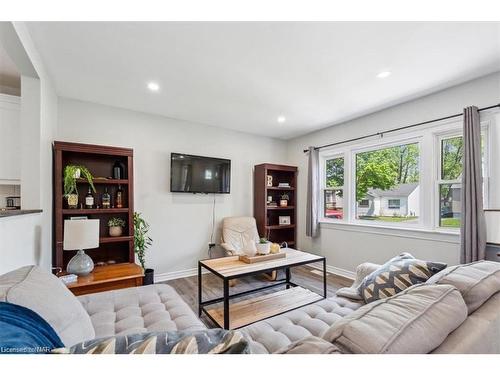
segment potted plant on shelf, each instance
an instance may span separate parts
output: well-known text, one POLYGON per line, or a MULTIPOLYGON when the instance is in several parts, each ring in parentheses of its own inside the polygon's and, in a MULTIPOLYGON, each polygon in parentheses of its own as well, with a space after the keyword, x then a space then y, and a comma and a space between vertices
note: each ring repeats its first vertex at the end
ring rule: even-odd
POLYGON ((270 243, 266 238, 262 237, 256 245, 257 249, 257 253, 263 255, 269 254, 271 245, 271 241, 270 243))
POLYGON ((118 237, 122 235, 123 231, 123 227, 125 227, 125 220, 122 219, 118 217, 112 217, 108 222, 109 232, 109 236, 114 237, 118 237))
POLYGON ((134 250, 137 255, 139 262, 144 270, 144 279, 143 284, 145 285, 154 284, 154 269, 148 268, 145 267, 145 253, 148 248, 152 243, 152 240, 147 234, 149 230, 149 224, 142 218, 141 213, 134 212, 134 250))
POLYGON ((78 204, 78 199, 77 180, 82 176, 86 179, 93 191, 96 192, 95 188, 93 184, 93 177, 89 170, 86 167, 77 165, 67 165, 64 170, 64 196, 67 198, 68 208, 77 208, 78 204))

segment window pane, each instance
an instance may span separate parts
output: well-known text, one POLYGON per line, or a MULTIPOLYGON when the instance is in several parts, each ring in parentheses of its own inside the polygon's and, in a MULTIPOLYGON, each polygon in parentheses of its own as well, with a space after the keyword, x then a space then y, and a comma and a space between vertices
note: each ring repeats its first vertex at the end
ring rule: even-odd
POLYGON ((418 143, 395 146, 356 154, 356 215, 357 219, 387 222, 393 222, 418 223, 420 205, 419 196, 419 150, 418 143))
POLYGON ((388 202, 388 207, 392 209, 399 209, 400 207, 400 199, 389 199, 388 202))
POLYGON ((343 190, 339 189, 333 190, 324 190, 324 217, 334 219, 343 219, 343 190))
POLYGON ((326 161, 326 188, 338 187, 342 187, 344 184, 344 160, 343 156, 338 158, 330 159, 326 161))
POLYGON ((440 184, 440 227, 460 227, 461 209, 461 184, 440 184))
POLYGON ((463 149, 463 138, 461 136, 453 138, 443 139, 441 142, 441 180, 455 180, 461 178, 462 171, 463 149))

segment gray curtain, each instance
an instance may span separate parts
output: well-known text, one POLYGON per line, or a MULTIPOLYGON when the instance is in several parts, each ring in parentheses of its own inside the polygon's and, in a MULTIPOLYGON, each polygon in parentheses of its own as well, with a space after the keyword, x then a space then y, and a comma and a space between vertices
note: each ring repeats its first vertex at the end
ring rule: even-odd
POLYGON ((464 152, 462 181, 461 204, 461 263, 467 263, 484 259, 485 257, 486 235, 486 226, 483 208, 482 171, 481 148, 481 129, 478 108, 475 106, 464 108, 463 136, 464 152))
POLYGON ((319 151, 313 147, 309 147, 308 173, 307 190, 306 234, 306 236, 315 237, 318 235, 318 223, 319 197, 318 193, 319 189, 319 151))

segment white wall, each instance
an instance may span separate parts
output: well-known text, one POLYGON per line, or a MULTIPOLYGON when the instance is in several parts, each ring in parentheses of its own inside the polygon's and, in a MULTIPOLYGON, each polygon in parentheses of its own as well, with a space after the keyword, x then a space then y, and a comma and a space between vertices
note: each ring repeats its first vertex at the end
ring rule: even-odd
POLYGON ((44 264, 42 245, 42 216, 39 214, 24 215, 0 218, 0 253, 1 257, 0 264, 0 274, 2 274, 26 265, 39 264, 44 264))
POLYGON ((0 219, 0 254, 1 258, 0 267, 0 273, 6 272, 17 266, 29 264, 37 264, 50 272, 52 261, 52 142, 55 136, 57 128, 57 96, 48 75, 26 27, 23 22, 15 22, 1 27, 5 35, 11 38, 9 45, 16 47, 10 57, 16 56, 20 58, 16 62, 22 74, 21 81, 21 142, 19 151, 21 155, 21 192, 23 209, 42 209, 43 213, 39 214, 0 219))
MULTIPOLYGON (((475 105, 482 107, 500 103, 500 72, 415 100, 357 119, 321 130, 289 141, 287 145, 287 153, 288 163, 298 166, 300 171, 298 179, 298 248, 325 255, 330 266, 353 272, 358 264, 365 261, 382 262, 404 251, 410 251, 417 257, 442 261, 452 264, 458 263, 459 258, 458 235, 441 234, 395 230, 385 230, 344 225, 322 224, 320 237, 314 240, 305 236, 305 222, 307 163, 307 155, 302 152, 309 146, 318 146, 436 118, 462 112, 464 106, 475 105)), ((495 164, 500 158, 500 143, 499 120, 490 135, 493 143, 491 159, 495 164)), ((500 173, 490 179, 490 202, 497 207, 500 203, 500 173)))
MULTIPOLYGON (((194 269, 198 260, 206 256, 211 228, 213 196, 176 193, 170 193, 170 152, 178 152, 232 159, 231 195, 216 195, 216 208, 217 224, 223 217, 237 215, 253 215, 253 165, 265 162, 284 163, 287 145, 283 141, 202 125, 179 121, 157 116, 64 98, 59 98, 58 140, 128 147, 134 148, 135 210, 143 213, 145 219, 150 223, 153 245, 147 256, 147 264, 155 269, 157 274, 194 269)), ((215 238, 220 240, 220 233, 215 238)))

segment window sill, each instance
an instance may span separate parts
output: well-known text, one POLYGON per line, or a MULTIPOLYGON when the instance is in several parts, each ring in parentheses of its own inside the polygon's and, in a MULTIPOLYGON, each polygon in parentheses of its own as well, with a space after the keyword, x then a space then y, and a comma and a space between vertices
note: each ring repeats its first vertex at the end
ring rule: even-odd
POLYGON ((340 230, 355 232, 367 233, 379 235, 391 236, 427 240, 459 244, 459 231, 451 230, 445 230, 418 228, 410 228, 401 226, 393 226, 358 223, 351 223, 339 221, 320 220, 320 226, 325 229, 340 230))

